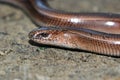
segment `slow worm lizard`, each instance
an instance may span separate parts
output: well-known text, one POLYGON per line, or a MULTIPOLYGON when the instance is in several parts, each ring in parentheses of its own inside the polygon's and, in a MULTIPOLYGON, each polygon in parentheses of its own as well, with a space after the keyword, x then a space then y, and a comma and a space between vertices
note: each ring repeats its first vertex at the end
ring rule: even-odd
POLYGON ((68 48, 85 50, 101 54, 115 56, 120 56, 120 14, 106 13, 75 13, 65 12, 57 10, 54 9, 49 6, 46 0, 0 0, 0 2, 9 3, 13 4, 20 7, 21 8, 28 14, 33 22, 39 26, 44 26, 44 27, 34 30, 29 33, 29 38, 35 42, 42 44, 64 47, 68 48))

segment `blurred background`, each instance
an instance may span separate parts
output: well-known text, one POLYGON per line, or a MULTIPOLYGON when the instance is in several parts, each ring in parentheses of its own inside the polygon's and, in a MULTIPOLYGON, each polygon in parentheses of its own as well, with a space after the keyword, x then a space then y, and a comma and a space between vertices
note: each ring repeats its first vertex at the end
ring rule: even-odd
MULTIPOLYGON (((48 46, 44 46, 38 45, 40 46, 31 45, 29 42, 28 33, 35 28, 38 28, 32 22, 26 15, 23 11, 15 7, 11 6, 10 5, 1 3, 0 6, 0 80, 120 80, 120 59, 118 58, 105 56, 101 55, 93 54, 89 52, 79 51, 75 51, 57 48, 52 47, 48 46)), ((48 0, 49 4, 55 9, 71 12, 105 12, 116 13, 120 14, 120 0, 48 0)))

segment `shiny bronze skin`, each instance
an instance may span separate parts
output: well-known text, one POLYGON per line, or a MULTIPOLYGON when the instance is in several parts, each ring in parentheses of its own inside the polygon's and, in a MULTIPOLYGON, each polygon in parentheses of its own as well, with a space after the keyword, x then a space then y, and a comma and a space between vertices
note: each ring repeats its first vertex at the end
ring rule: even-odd
POLYGON ((105 13, 71 13, 55 10, 51 8, 50 8, 46 1, 48 0, 0 0, 0 2, 12 3, 13 4, 23 9, 37 25, 42 26, 48 26, 46 27, 52 26, 56 26, 64 28, 69 28, 67 29, 71 28, 71 27, 76 29, 81 28, 91 29, 94 30, 107 33, 119 34, 120 32, 120 16, 119 14, 105 13))
POLYGON ((46 27, 42 27, 44 28, 41 28, 34 30, 29 33, 29 38, 34 41, 41 44, 51 45, 56 46, 68 48, 74 49, 78 49, 85 50, 93 52, 102 54, 106 55, 115 56, 120 56, 120 35, 115 35, 111 34, 111 35, 107 33, 97 32, 92 30, 80 28, 79 29, 78 31, 76 30, 61 29, 53 27, 54 28, 50 27, 52 28, 46 27))
POLYGON ((38 12, 40 14, 44 15, 44 17, 42 19, 42 23, 45 23, 44 27, 45 26, 56 26, 64 28, 78 28, 76 29, 80 28, 83 28, 90 29, 102 32, 117 34, 120 34, 120 16, 119 14, 105 13, 71 13, 55 10, 46 5, 43 1, 47 1, 45 0, 30 0, 33 6, 38 12))
POLYGON ((39 28, 41 29, 31 31, 29 34, 30 39, 38 43, 52 45, 63 47, 71 48, 76 49, 81 49, 98 53, 107 55, 120 56, 120 18, 120 14, 104 13, 70 13, 57 10, 50 8, 46 1, 47 0, 0 0, 0 2, 10 3, 20 7, 21 8, 25 11, 27 12, 27 13, 33 21, 35 23, 39 26, 43 26, 48 27, 50 28, 39 28), (57 26, 57 28, 51 28, 52 25, 53 27, 57 26))

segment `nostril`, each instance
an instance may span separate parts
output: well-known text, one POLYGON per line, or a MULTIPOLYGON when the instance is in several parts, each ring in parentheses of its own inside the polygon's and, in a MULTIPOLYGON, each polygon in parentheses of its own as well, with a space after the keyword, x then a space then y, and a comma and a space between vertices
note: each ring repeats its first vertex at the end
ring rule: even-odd
POLYGON ((34 35, 31 31, 28 35, 30 39, 33 38, 34 35))

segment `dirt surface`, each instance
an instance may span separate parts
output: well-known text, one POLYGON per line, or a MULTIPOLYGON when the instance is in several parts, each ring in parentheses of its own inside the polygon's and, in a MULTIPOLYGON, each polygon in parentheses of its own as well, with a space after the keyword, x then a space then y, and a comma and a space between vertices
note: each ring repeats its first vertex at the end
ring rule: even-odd
MULTIPOLYGON (((67 50, 58 48, 38 46, 32 45, 29 42, 28 34, 32 29, 36 28, 36 24, 35 26, 30 19, 20 10, 19 9, 6 4, 0 4, 0 80, 120 80, 120 58, 117 58, 100 55, 89 53, 91 52, 77 51, 67 50)), ((50 5, 56 9, 75 12, 105 12, 120 13, 120 0, 49 0, 50 5)))

